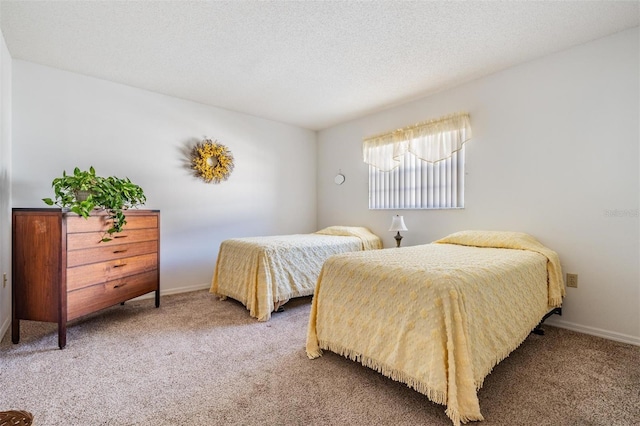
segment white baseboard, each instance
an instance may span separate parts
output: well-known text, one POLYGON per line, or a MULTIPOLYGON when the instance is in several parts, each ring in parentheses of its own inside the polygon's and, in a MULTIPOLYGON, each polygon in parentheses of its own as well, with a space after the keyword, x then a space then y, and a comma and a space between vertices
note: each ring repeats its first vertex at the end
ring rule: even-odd
POLYGON ((592 327, 586 326, 562 320, 555 317, 551 317, 544 323, 562 328, 611 340, 634 345, 640 346, 640 337, 633 336, 592 327))
POLYGON ((161 289, 161 295, 169 295, 182 293, 202 290, 206 289, 210 289, 211 285, 210 283, 203 283, 205 284, 200 284, 189 286, 174 288, 166 290, 161 289))
POLYGON ((0 326, 0 342, 3 338, 4 340, 5 333, 9 330, 11 322, 11 314, 4 319, 4 320, 0 326))
MULTIPOLYGON (((161 296, 164 296, 202 290, 211 288, 211 283, 205 283, 203 284, 198 284, 189 286, 179 287, 169 289, 165 289, 161 288, 160 292, 161 296)), ((155 297, 155 292, 151 292, 131 300, 141 300, 155 297)))

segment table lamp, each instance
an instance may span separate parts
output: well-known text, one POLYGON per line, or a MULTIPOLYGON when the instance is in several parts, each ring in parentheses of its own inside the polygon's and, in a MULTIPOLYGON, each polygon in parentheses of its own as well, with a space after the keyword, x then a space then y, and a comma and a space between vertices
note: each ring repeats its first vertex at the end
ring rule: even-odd
POLYGON ((396 215, 392 217, 392 222, 389 231, 396 232, 395 239, 397 243, 397 247, 400 247, 400 244, 403 237, 401 236, 400 231, 406 231, 408 230, 404 222, 403 217, 404 216, 396 215))

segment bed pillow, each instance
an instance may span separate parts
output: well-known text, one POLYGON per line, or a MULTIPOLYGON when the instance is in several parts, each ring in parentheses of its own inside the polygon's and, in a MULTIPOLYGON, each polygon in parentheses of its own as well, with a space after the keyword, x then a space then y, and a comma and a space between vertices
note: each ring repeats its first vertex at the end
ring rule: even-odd
POLYGON ((482 247, 506 248, 517 249, 527 249, 533 246, 544 247, 536 239, 528 234, 522 232, 502 231, 467 230, 451 234, 439 240, 434 243, 443 243, 482 247))
POLYGON ((350 236, 357 236, 364 231, 371 233, 368 229, 363 227, 345 226, 330 226, 315 232, 321 234, 329 235, 350 236))
POLYGON ((380 238, 365 227, 345 226, 330 226, 316 232, 318 234, 340 236, 352 236, 360 238, 362 241, 364 250, 378 249, 382 248, 382 242, 380 238))
POLYGON ((520 232, 498 231, 487 231, 470 230, 453 233, 433 243, 440 243, 453 244, 478 247, 486 247, 527 250, 539 253, 547 257, 548 287, 548 303, 549 307, 559 307, 565 294, 565 290, 564 283, 560 261, 556 252, 543 245, 533 237, 525 233, 520 232))

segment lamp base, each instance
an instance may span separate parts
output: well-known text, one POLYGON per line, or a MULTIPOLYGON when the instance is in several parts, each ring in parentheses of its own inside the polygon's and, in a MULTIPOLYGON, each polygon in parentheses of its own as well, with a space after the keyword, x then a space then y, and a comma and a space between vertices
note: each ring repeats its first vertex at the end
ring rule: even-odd
POLYGON ((401 241, 403 237, 401 236, 399 230, 394 238, 396 239, 397 247, 400 247, 401 241))

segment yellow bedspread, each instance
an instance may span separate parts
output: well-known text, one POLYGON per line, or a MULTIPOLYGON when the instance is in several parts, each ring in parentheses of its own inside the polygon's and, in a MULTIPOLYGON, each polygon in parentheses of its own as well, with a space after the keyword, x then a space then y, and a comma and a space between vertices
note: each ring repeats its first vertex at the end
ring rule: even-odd
POLYGON ((223 297, 230 297, 243 303, 254 317, 261 321, 269 320, 272 312, 279 302, 285 302, 289 299, 313 294, 319 273, 325 260, 332 255, 347 252, 382 248, 381 239, 364 227, 335 227, 324 228, 316 233, 229 239, 222 242, 219 251, 210 292, 223 297))
POLYGON ((486 232, 459 233, 441 241, 455 242, 336 255, 326 261, 320 274, 313 301, 308 330, 306 351, 309 358, 317 358, 324 348, 345 356, 413 388, 435 402, 447 406, 446 413, 456 425, 470 421, 482 420, 477 393, 486 377, 494 366, 520 345, 549 309, 560 304, 564 289, 560 267, 556 254, 525 234, 486 232), (518 249, 483 247, 490 242, 501 247, 510 245, 518 249), (473 246, 458 245, 466 242, 473 246))

